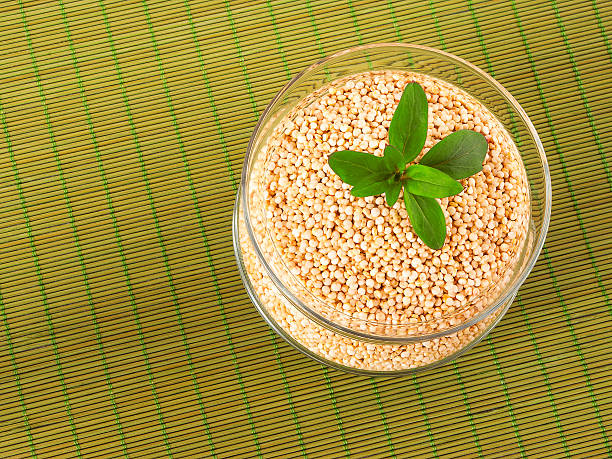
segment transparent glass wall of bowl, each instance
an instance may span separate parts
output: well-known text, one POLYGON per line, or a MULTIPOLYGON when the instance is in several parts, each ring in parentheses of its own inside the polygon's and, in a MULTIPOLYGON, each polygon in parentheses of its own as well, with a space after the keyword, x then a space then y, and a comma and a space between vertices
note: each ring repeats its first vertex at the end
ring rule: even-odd
POLYGON ((302 316, 319 325, 342 335, 364 340, 393 343, 419 342, 424 340, 450 335, 485 321, 489 322, 493 314, 507 306, 533 266, 541 248, 548 225, 550 210, 550 180, 545 156, 538 136, 525 113, 511 95, 488 75, 467 62, 448 54, 430 48, 400 44, 381 44, 354 48, 338 53, 307 68, 280 91, 262 115, 249 143, 238 201, 241 211, 237 218, 245 230, 240 233, 249 240, 261 271, 268 277, 281 297, 302 316), (504 126, 519 149, 527 174, 531 198, 531 217, 528 234, 514 264, 496 284, 470 306, 471 311, 462 310, 451 316, 427 323, 396 325, 383 324, 355 318, 337 310, 314 296, 290 271, 278 251, 266 226, 265 201, 265 162, 268 141, 279 122, 294 108, 307 106, 324 88, 330 82, 349 75, 373 70, 399 70, 423 73, 446 81, 466 91, 486 106, 504 126))

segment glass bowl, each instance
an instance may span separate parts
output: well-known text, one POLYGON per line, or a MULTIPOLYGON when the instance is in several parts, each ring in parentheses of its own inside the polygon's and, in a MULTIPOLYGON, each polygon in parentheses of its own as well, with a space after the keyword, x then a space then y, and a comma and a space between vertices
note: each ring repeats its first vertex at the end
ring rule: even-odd
POLYGON ((542 248, 549 224, 551 208, 551 187, 549 170, 542 144, 529 118, 514 98, 488 74, 463 59, 435 49, 411 44, 384 43, 356 47, 341 51, 313 64, 300 73, 281 89, 262 114, 249 140, 233 217, 233 242, 239 270, 248 293, 258 311, 270 326, 289 343, 308 356, 327 365, 350 372, 371 375, 399 375, 422 371, 447 363, 477 344, 501 319, 534 265, 542 248), (314 93, 333 81, 353 74, 381 70, 399 70, 425 74, 447 82, 463 90, 483 104, 505 128, 521 155, 529 184, 530 218, 526 236, 513 264, 503 273, 500 280, 492 285, 466 308, 447 316, 427 322, 389 325, 354 317, 337 310, 314 295, 295 277, 278 252, 265 225, 263 194, 260 190, 261 178, 266 173, 264 168, 267 143, 276 127, 293 108, 307 106, 314 93), (352 364, 351 350, 357 345, 379 352, 388 350, 416 352, 436 349, 435 359, 427 358, 420 364, 400 369, 360 368, 352 364))

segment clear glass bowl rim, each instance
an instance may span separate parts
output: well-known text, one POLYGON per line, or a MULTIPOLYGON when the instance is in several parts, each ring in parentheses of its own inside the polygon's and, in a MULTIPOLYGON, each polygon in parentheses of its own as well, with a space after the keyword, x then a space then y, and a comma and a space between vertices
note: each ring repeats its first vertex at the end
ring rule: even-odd
MULTIPOLYGON (((341 50, 311 64, 286 83, 265 108, 253 130, 248 143, 241 175, 241 183, 237 197, 234 213, 238 212, 239 199, 242 203, 247 234, 259 262, 280 293, 307 317, 326 328, 352 339, 389 344, 397 344, 423 341, 450 335, 466 328, 486 318, 514 296, 533 268, 543 247, 550 223, 552 200, 552 190, 550 173, 543 145, 531 120, 515 98, 499 83, 487 73, 469 62, 450 53, 426 46, 406 43, 394 43, 390 42, 362 45, 341 50), (507 286, 503 294, 493 303, 468 320, 448 329, 434 333, 398 337, 374 335, 343 326, 334 322, 307 306, 288 289, 275 273, 267 261, 256 240, 250 220, 247 191, 248 168, 249 160, 254 153, 254 145, 268 115, 278 100, 282 98, 304 74, 324 65, 328 62, 344 55, 371 49, 390 47, 401 48, 406 51, 415 50, 425 51, 443 57, 451 62, 458 63, 468 68, 479 75, 497 90, 507 101, 525 124, 536 146, 544 179, 544 206, 541 229, 532 252, 523 265, 522 270, 511 285, 507 286)), ((389 326, 375 321, 362 321, 367 324, 389 326)), ((234 240, 234 246, 240 242, 234 240)), ((237 228, 233 228, 235 236, 237 228)), ((410 324, 397 325, 405 326, 410 324)))

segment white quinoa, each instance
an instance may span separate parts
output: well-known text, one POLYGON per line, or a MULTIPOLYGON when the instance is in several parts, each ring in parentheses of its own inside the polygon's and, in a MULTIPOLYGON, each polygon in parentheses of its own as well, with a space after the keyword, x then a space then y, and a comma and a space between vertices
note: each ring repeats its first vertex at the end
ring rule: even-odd
MULTIPOLYGON (((289 113, 276 127, 254 172, 260 186, 252 187, 250 198, 265 210, 252 217, 253 230, 264 252, 277 263, 284 263, 292 275, 283 279, 312 310, 350 328, 372 331, 384 335, 443 331, 467 321, 491 303, 487 301, 498 292, 521 252, 529 219, 529 197, 526 175, 519 153, 501 123, 478 101, 454 86, 426 75, 395 71, 363 73, 339 80, 310 96, 305 104, 289 113), (388 142, 387 129, 405 85, 413 80, 421 84, 427 94, 429 110, 428 136, 423 153, 451 132, 466 128, 485 134, 489 147, 482 172, 462 181, 464 192, 439 201, 446 217, 447 237, 441 250, 431 250, 414 234, 401 197, 391 209, 382 196, 357 198, 350 195, 350 188, 327 165, 329 153, 346 149, 364 151, 381 157, 388 142)), ((424 343, 391 346, 360 343, 331 332, 310 321, 275 293, 248 244, 240 237, 246 267, 258 296, 280 326, 305 347, 324 357, 356 368, 381 369, 410 368, 439 360, 467 345, 495 318, 491 317, 455 334, 424 343)))
POLYGON ((458 352, 479 338, 503 311, 503 306, 493 314, 471 326, 450 335, 408 344, 379 344, 348 338, 319 325, 306 317, 285 298, 267 275, 256 256, 245 230, 244 221, 240 221, 240 241, 245 269, 260 304, 264 307, 266 312, 282 330, 290 335, 297 343, 318 356, 348 367, 362 370, 391 371, 413 369, 421 366, 433 364, 458 352))

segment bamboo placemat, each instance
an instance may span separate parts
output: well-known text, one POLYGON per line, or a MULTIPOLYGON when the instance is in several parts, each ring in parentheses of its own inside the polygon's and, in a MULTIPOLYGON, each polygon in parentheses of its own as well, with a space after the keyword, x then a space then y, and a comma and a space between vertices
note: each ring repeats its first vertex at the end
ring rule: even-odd
POLYGON ((514 0, 486 1, 332 1, 84 0, 16 1, 0 3, 0 193, 0 457, 312 457, 609 457, 612 453, 612 314, 611 171, 612 52, 607 34, 612 30, 612 4, 607 1, 514 0), (358 43, 409 41, 448 50, 484 68, 510 90, 529 114, 545 144, 553 180, 553 218, 545 249, 512 308, 488 339, 453 364, 412 378, 372 379, 329 370, 299 354, 271 332, 250 303, 238 276, 232 251, 230 216, 248 136, 265 105, 291 76, 322 56, 358 43))

